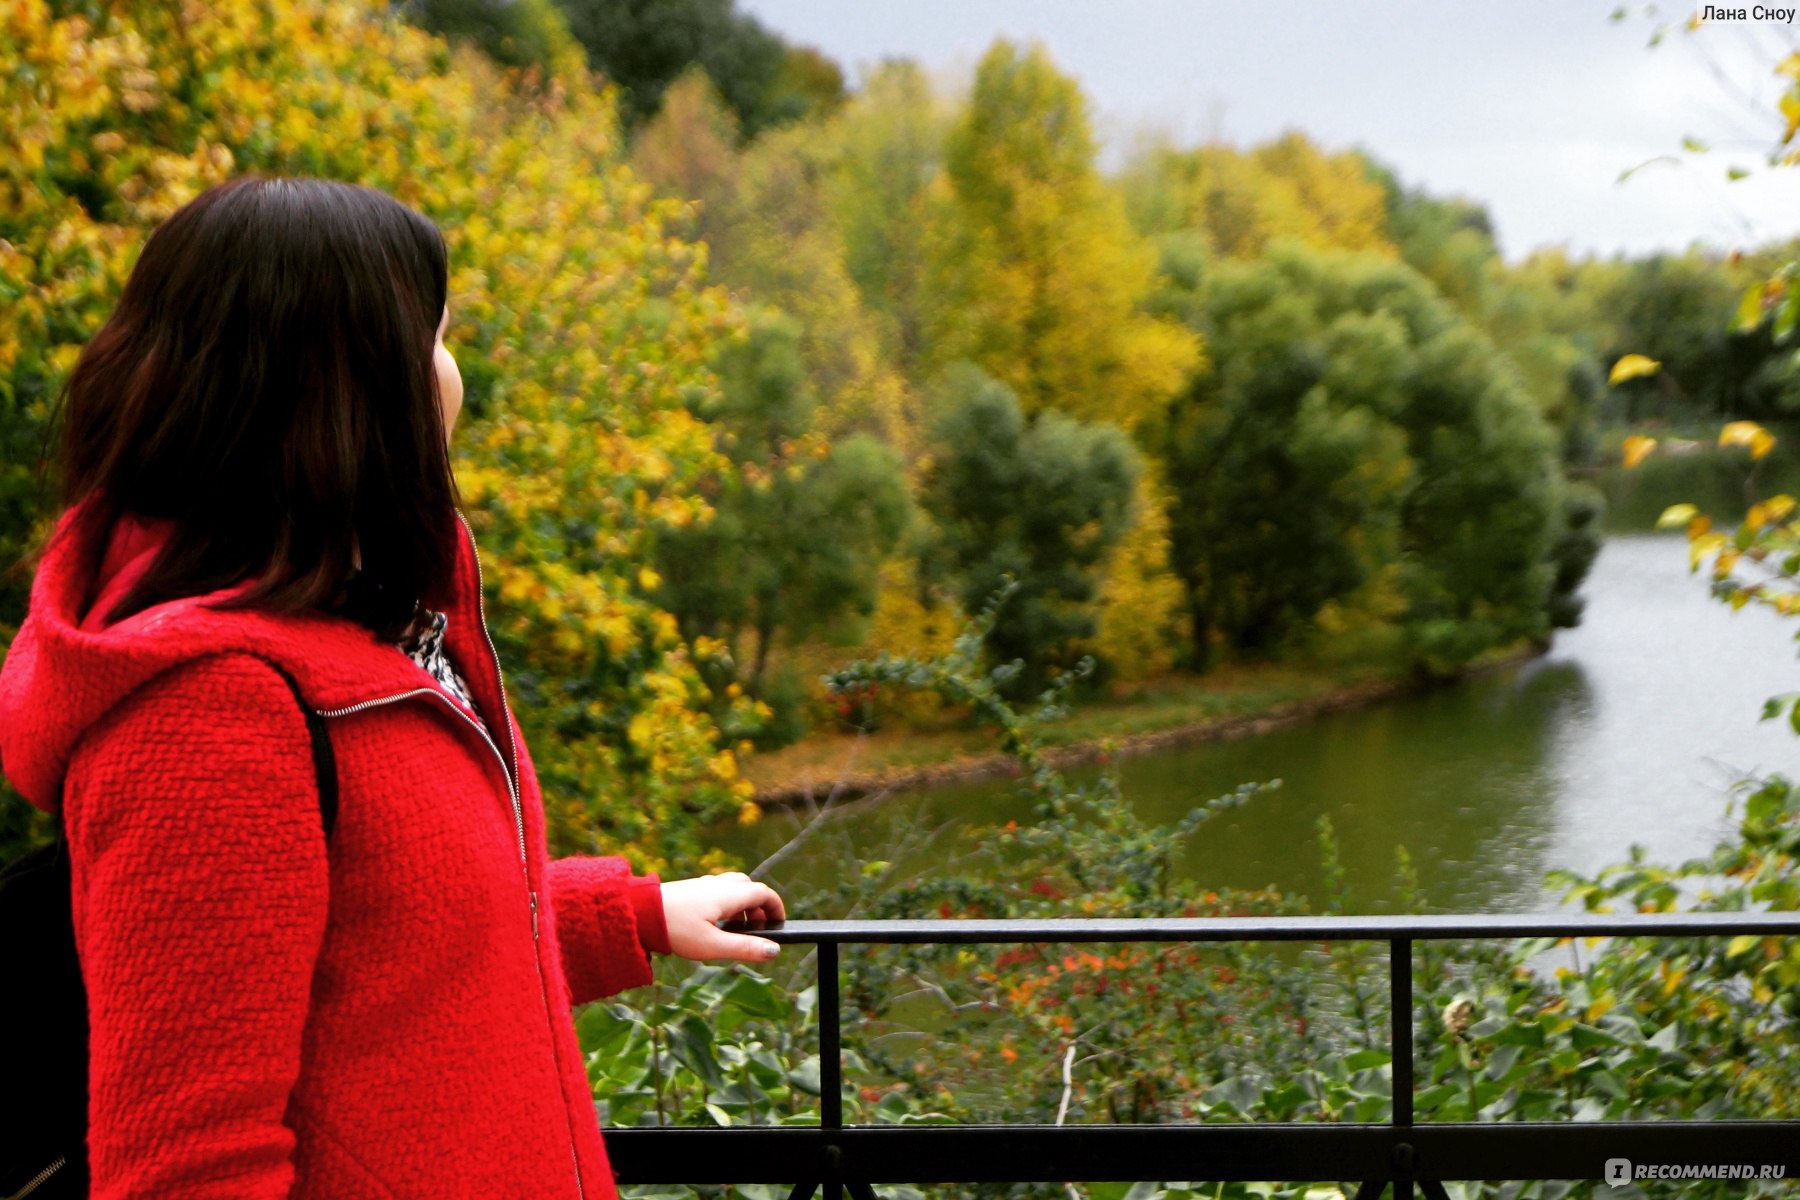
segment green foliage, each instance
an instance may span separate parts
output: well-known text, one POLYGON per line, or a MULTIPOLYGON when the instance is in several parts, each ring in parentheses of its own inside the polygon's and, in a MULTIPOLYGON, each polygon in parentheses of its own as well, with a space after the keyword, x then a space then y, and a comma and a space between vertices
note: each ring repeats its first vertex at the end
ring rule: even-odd
POLYGON ((829 636, 855 638, 853 622, 874 612, 878 568, 911 526, 912 512, 898 456, 890 448, 859 434, 831 445, 816 430, 818 400, 802 376, 795 324, 775 313, 763 313, 742 339, 726 343, 718 352, 721 391, 700 397, 698 414, 708 421, 731 468, 699 481, 715 507, 708 523, 665 528, 657 536, 655 597, 678 618, 687 640, 722 639, 731 654, 716 664, 735 680, 743 634, 754 638, 753 656, 741 681, 758 695, 778 639, 829 636))
MULTIPOLYGON (((1386 1122, 1393 1102, 1384 947, 1348 942, 1323 945, 846 946, 843 961, 846 1118, 854 1122, 1386 1122)), ((1788 1051, 1800 1003, 1800 949, 1760 937, 1417 944, 1414 951, 1415 1107, 1420 1122, 1777 1118, 1800 1102, 1800 1065, 1788 1051)), ((840 695, 876 686, 931 690, 995 730, 1033 807, 1030 825, 972 831, 965 846, 931 846, 940 835, 908 828, 874 860, 832 830, 826 808, 795 839, 838 837, 840 868, 811 882, 809 917, 989 917, 1235 915, 1306 912, 1303 901, 1268 893, 1213 893, 1168 871, 1173 855, 1214 816, 1267 790, 1253 785, 1197 806, 1172 827, 1152 828, 1135 816, 1110 778, 1074 787, 1047 762, 1036 729, 1059 711, 1073 681, 1052 687, 1027 711, 1005 699, 1016 666, 988 667, 981 648, 1009 594, 1002 588, 943 656, 927 660, 881 656, 835 672, 827 682, 840 695), (925 878, 888 862, 923 852, 946 864, 925 878)), ((807 957, 784 978, 706 967, 651 1012, 619 1005, 589 1008, 580 1025, 600 1094, 619 1089, 607 1111, 616 1123, 720 1124, 808 1122, 803 1093, 817 1091, 817 1060, 802 1030, 817 1014, 807 957), (670 1066, 659 1094, 649 1064, 659 1052, 670 1066)), ((1739 828, 1712 855, 1674 868, 1647 863, 1640 852, 1590 878, 1557 872, 1568 899, 1589 911, 1793 909, 1800 900, 1800 788, 1779 777, 1746 786, 1739 828)), ((1323 1195, 1306 1184, 1135 1184, 1130 1196, 1301 1197, 1323 1195)), ((1320 822, 1328 914, 1356 912, 1329 820, 1320 822)), ((1464 1185, 1464 1196, 1562 1197, 1566 1184, 1464 1185)), ((1743 1183, 1649 1185, 1644 1195, 1743 1196, 1743 1183)), ((1417 878, 1404 850, 1395 864, 1404 908, 1418 910, 1417 878)), ((1060 1185, 1015 1185, 1006 1195, 1064 1196, 1060 1185)), ((945 1185, 932 1194, 972 1199, 993 1189, 945 1185)), ((1077 1193, 1116 1198, 1126 1185, 1095 1185, 1077 1193)))
MULTIPOLYGON (((1244 653, 1267 655, 1300 636, 1327 605, 1394 614, 1410 633, 1414 663, 1429 670, 1450 671, 1487 647, 1544 630, 1552 571, 1549 559, 1560 503, 1549 432, 1518 388, 1509 365, 1410 268, 1377 257, 1313 252, 1284 242, 1263 263, 1218 263, 1191 290, 1170 279, 1158 303, 1198 327, 1211 348, 1214 364, 1172 408, 1159 436, 1176 497, 1171 520, 1174 566, 1186 584, 1196 660, 1209 663, 1217 642, 1244 653)), ((1567 588, 1580 582, 1571 548, 1567 588)))
POLYGON ((1659 255, 1627 265, 1606 295, 1605 306, 1615 337, 1602 351, 1607 363, 1623 354, 1651 347, 1662 366, 1656 374, 1627 382, 1614 389, 1609 415, 1629 425, 1652 417, 1664 421, 1728 416, 1745 410, 1752 380, 1768 347, 1766 340, 1730 329, 1741 291, 1717 260, 1692 251, 1683 255, 1659 255), (1764 342, 1762 353, 1756 353, 1756 341, 1764 342))
POLYGON ((816 1007, 817 987, 791 995, 765 976, 740 965, 690 967, 678 982, 654 984, 637 1004, 614 1002, 590 1005, 581 1012, 577 1024, 601 1121, 612 1126, 699 1124, 817 1124, 815 1097, 820 1094, 818 1054, 807 1055, 801 1031, 816 1007))
POLYGON ((790 46, 751 15, 737 11, 734 0, 555 0, 565 13, 572 35, 586 49, 589 65, 620 86, 623 115, 628 125, 638 126, 658 112, 666 87, 693 64, 704 69, 736 117, 747 142, 765 129, 833 108, 843 100, 842 71, 815 50, 790 46))
POLYGON ((1000 662, 1018 659, 1023 665, 1017 685, 1022 693, 1040 690, 1052 669, 1069 667, 1070 642, 1096 633, 1092 609, 1101 565, 1132 522, 1131 500, 1142 466, 1137 452, 1116 426, 1081 423, 1059 412, 1045 412, 1028 421, 1010 389, 965 363, 945 373, 940 393, 941 417, 934 430, 935 458, 922 484, 922 501, 937 524, 936 563, 965 608, 973 608, 1010 576, 1018 582, 1020 594, 989 632, 990 649, 1000 662))
POLYGON ((451 41, 469 39, 498 64, 511 67, 537 67, 540 76, 547 77, 557 68, 558 57, 570 50, 580 53, 554 0, 406 0, 395 8, 406 18, 451 41))
POLYGON ((1572 628, 1579 624, 1584 601, 1577 593, 1601 548, 1605 509, 1604 500, 1599 490, 1588 484, 1570 483, 1563 486, 1559 530, 1549 552, 1554 571, 1546 610, 1552 628, 1572 628))

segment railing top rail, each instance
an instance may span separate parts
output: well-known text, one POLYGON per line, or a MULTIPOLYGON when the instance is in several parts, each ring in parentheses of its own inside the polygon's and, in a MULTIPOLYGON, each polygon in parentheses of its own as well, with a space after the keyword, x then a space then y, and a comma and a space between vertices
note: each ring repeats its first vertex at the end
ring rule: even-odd
POLYGON ((728 924, 726 929, 742 929, 781 943, 808 944, 908 943, 913 944, 1176 941, 1180 942, 1441 940, 1458 939, 1617 936, 1680 937, 1755 934, 1785 936, 1800 935, 1800 912, 1551 913, 1155 918, 795 920, 759 926, 728 924))

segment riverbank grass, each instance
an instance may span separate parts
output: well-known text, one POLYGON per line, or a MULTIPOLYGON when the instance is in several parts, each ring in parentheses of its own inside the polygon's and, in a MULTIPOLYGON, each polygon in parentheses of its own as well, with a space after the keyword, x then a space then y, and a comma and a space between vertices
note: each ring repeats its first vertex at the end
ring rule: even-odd
MULTIPOLYGON (((1359 663, 1328 666, 1254 664, 1223 667, 1204 675, 1173 674, 1075 705, 1067 715, 1037 728, 1043 744, 1081 757, 1098 752, 1108 743, 1128 751, 1135 743, 1227 737, 1316 713, 1367 702, 1414 685, 1411 675, 1399 666, 1359 663)), ((763 799, 775 801, 844 784, 858 792, 880 787, 901 787, 981 774, 1000 764, 991 730, 953 724, 915 729, 897 723, 871 732, 818 730, 796 744, 747 758, 743 771, 763 799)))

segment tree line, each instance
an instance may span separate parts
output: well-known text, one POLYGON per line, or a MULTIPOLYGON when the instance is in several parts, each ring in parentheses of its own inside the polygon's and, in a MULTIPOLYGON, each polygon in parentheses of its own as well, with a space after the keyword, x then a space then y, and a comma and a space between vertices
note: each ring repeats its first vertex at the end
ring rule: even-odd
POLYGON ((1435 674, 1579 619, 1578 585, 1597 544, 1599 502, 1578 474, 1606 459, 1625 424, 1784 414, 1800 404, 1788 358, 1743 290, 1789 251, 1579 261, 1553 249, 1508 266, 1480 205, 1410 189, 1365 150, 1326 151, 1298 131, 1253 148, 1144 141, 1114 175, 1101 173, 1085 95, 1040 47, 997 41, 954 95, 909 60, 881 63, 852 89, 824 55, 786 43, 724 0, 258 4, 226 0, 198 11, 141 3, 29 0, 8 10, 0 99, 16 115, 17 152, 0 159, 0 421, 0 645, 23 618, 32 556, 54 519, 41 467, 50 404, 81 346, 105 317, 149 228, 207 186, 243 170, 327 175, 380 187, 438 220, 452 244, 453 346, 466 382, 457 472, 491 565, 491 602, 562 850, 627 845, 650 867, 692 853, 696 821, 757 810, 739 756, 795 737, 831 709, 817 678, 867 648, 930 656, 1010 578, 986 644, 1024 697, 1091 657, 1096 685, 1274 657, 1368 657, 1435 674), (1661 372, 1609 385, 1606 363, 1656 345, 1661 372))

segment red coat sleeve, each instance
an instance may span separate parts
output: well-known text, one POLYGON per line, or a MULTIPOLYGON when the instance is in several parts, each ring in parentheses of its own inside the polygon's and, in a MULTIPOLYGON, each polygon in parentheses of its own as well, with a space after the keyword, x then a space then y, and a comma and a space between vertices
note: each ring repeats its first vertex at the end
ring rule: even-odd
POLYGON ((670 953, 661 899, 661 883, 656 875, 634 876, 626 859, 613 856, 572 856, 554 860, 548 866, 555 934, 573 1004, 581 1004, 653 982, 650 953, 670 953))
POLYGON ((291 690, 268 664, 246 655, 217 655, 183 664, 143 686, 87 733, 71 760, 65 782, 64 813, 72 863, 75 928, 90 1011, 89 1144, 93 1200, 146 1196, 273 1198, 289 1195, 295 1134, 281 1119, 298 1072, 311 978, 327 923, 328 865, 308 732, 291 690))

